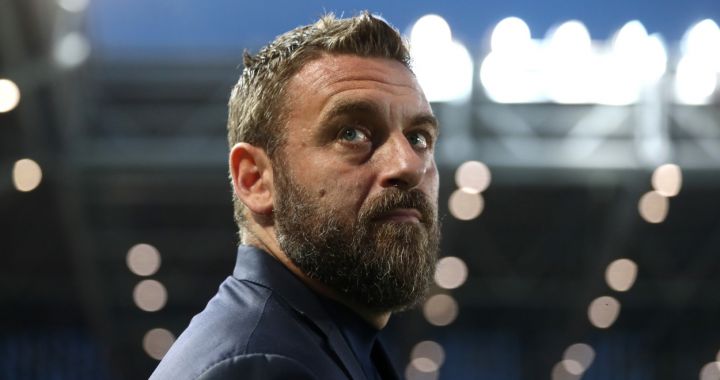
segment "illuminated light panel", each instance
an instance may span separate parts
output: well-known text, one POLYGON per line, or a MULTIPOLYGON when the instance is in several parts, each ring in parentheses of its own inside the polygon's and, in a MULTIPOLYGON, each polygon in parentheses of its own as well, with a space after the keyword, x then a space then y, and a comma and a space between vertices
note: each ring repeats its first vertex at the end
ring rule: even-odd
POLYGON ((431 296, 425 303, 423 309, 424 316, 429 323, 436 326, 446 326, 452 323, 457 318, 458 312, 458 305, 454 298, 448 295, 442 294, 431 296))
POLYGON ((527 45, 510 48, 510 47, 498 50, 492 50, 481 62, 478 77, 486 94, 490 100, 500 103, 532 103, 546 100, 541 46, 537 41, 531 40, 527 45))
POLYGON ((706 364, 701 370, 699 376, 699 380, 720 380, 720 362, 716 361, 712 362, 706 364))
MULTIPOLYGON (((649 36, 645 28, 641 22, 637 20, 632 20, 624 25, 618 32, 615 37, 613 43, 613 49, 615 53, 627 56, 636 57, 642 53, 649 36)), ((634 70, 642 69, 644 67, 635 67, 634 70)))
MULTIPOLYGON (((571 373, 567 370, 567 363, 560 361, 554 366, 551 372, 551 380, 579 380, 582 376, 571 373)), ((573 366, 573 363, 568 365, 573 366)))
POLYGON ((682 104, 695 105, 700 105, 709 104, 712 96, 717 87, 717 70, 713 68, 710 62, 697 55, 685 55, 680 60, 676 69, 674 85, 674 92, 676 101, 682 104))
POLYGON ((462 188, 453 192, 449 199, 449 212, 455 217, 460 220, 470 220, 478 217, 482 213, 484 206, 484 201, 481 194, 468 192, 462 188))
POLYGON ((499 103, 525 103, 543 101, 543 96, 541 71, 537 64, 539 60, 539 46, 531 37, 530 29, 522 19, 515 17, 509 17, 499 22, 495 27, 491 36, 491 51, 481 62, 478 77, 488 98, 499 103))
POLYGON ((644 84, 648 65, 646 53, 650 45, 649 37, 645 28, 640 21, 634 20, 625 24, 615 35, 612 42, 612 48, 609 53, 602 57, 605 63, 601 66, 602 70, 599 74, 604 76, 601 81, 597 82, 598 88, 597 103, 611 105, 629 105, 639 100, 641 90, 644 84))
POLYGON ((413 59, 413 70, 429 102, 461 102, 468 100, 472 89, 473 61, 467 49, 462 43, 452 40, 452 35, 450 27, 444 19, 437 15, 427 15, 422 17, 413 25, 410 35, 410 53, 413 59))
POLYGON ((174 335, 168 330, 161 328, 157 328, 150 330, 144 335, 142 343, 143 348, 150 357, 156 360, 161 360, 175 341, 174 335))
POLYGON ((625 24, 615 35, 612 41, 612 47, 608 53, 600 56, 600 64, 598 68, 597 95, 595 100, 598 104, 615 105, 629 105, 638 101, 644 88, 649 85, 655 85, 665 75, 667 68, 667 52, 662 38, 657 34, 649 35, 640 21, 634 20, 625 24))
POLYGON ((527 45, 531 43, 531 33, 529 27, 525 21, 517 17, 509 17, 500 21, 493 30, 491 37, 491 49, 494 51, 516 51, 526 49, 527 45))
POLYGON ((484 163, 477 161, 469 161, 460 165, 456 171, 455 176, 455 180, 458 187, 465 189, 466 192, 472 192, 479 193, 485 191, 489 186, 491 182, 491 173, 488 167, 484 163))
POLYGON ((84 11, 88 6, 90 0, 58 0, 58 5, 63 9, 69 12, 78 13, 84 11))
POLYGON ((644 59, 645 63, 645 78, 648 82, 653 83, 657 82, 667 73, 667 63, 668 59, 667 50, 665 43, 660 35, 656 33, 652 33, 648 38, 644 59))
POLYGON ((12 110, 19 104, 21 97, 20 91, 17 85, 12 81, 8 79, 0 79, 0 113, 4 113, 8 112, 12 110))
POLYGON ((126 263, 131 272, 139 276, 149 276, 154 274, 159 270, 161 263, 161 257, 159 252, 153 245, 142 243, 133 246, 128 252, 126 258, 126 263))
POLYGON ((649 223, 657 224, 663 222, 666 218, 668 213, 669 205, 668 199, 656 191, 650 191, 642 196, 638 204, 638 209, 642 218, 649 223))
POLYGON ((588 369, 594 360, 595 356, 595 352, 593 348, 587 344, 583 343, 577 343, 570 346, 565 350, 562 363, 568 372, 574 375, 580 375, 588 369))
POLYGON ((592 45, 591 37, 585 25, 581 22, 577 20, 572 20, 563 23, 551 32, 549 44, 551 49, 559 52, 570 53, 573 49, 577 49, 581 52, 588 53, 591 51, 592 45))
POLYGON ((720 27, 711 19, 705 19, 692 26, 686 33, 681 44, 683 54, 698 57, 699 60, 706 62, 713 68, 716 73, 720 73, 720 50, 716 47, 720 45, 720 27))
POLYGON ((405 375, 405 380, 436 380, 439 378, 439 374, 437 371, 433 372, 423 372, 418 369, 414 364, 415 363, 411 361, 406 368, 405 375))
POLYGON ((13 183, 17 190, 23 192, 28 192, 37 188, 43 179, 42 170, 38 163, 31 159, 24 158, 26 159, 21 159, 15 162, 12 173, 13 183))
POLYGON ((468 275, 468 270, 464 261, 457 257, 450 256, 442 258, 438 261, 434 277, 436 284, 440 287, 446 289, 454 289, 459 287, 465 283, 468 275))
POLYGON ((633 285, 636 279, 638 270, 637 264, 632 260, 623 258, 614 261, 606 268, 605 277, 606 281, 609 287, 615 291, 622 292, 629 290, 633 285))
POLYGON ((682 172, 680 166, 673 164, 667 164, 657 167, 653 173, 651 182, 654 189, 661 195, 667 197, 674 197, 680 192, 682 185, 682 172))
POLYGON ((615 322, 619 314, 621 308, 620 304, 615 298, 608 296, 601 296, 592 301, 588 309, 588 316, 590 321, 595 327, 603 329, 608 328, 615 322))
POLYGON ((441 45, 450 42, 452 38, 451 30, 449 25, 444 18, 435 14, 429 14, 422 17, 416 21, 411 30, 410 38, 411 44, 441 45))
POLYGON ((155 280, 143 280, 136 285, 133 292, 133 298, 137 307, 144 311, 151 312, 157 311, 163 308, 167 301, 167 293, 165 287, 159 282, 155 280))
POLYGON ((591 103, 595 98, 593 81, 596 75, 596 65, 595 58, 592 48, 592 42, 589 32, 582 22, 575 20, 563 23, 551 32, 547 43, 545 67, 547 92, 551 100, 557 103, 564 104, 591 103))
POLYGON ((57 43, 53 51, 53 56, 55 61, 59 66, 67 68, 73 68, 78 66, 87 60, 90 54, 90 44, 85 36, 77 32, 72 32, 62 37, 57 43))

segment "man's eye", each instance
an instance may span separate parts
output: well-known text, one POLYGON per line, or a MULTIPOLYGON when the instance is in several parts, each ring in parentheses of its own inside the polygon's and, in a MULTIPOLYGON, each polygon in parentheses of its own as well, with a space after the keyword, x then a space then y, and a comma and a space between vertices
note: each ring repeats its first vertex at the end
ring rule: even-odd
POLYGON ((429 144, 428 139, 424 134, 420 133, 412 133, 407 136, 408 140, 412 146, 418 149, 427 149, 429 144))
POLYGON ((365 132, 357 128, 349 127, 342 130, 340 138, 346 141, 351 142, 355 142, 366 141, 369 139, 365 132))

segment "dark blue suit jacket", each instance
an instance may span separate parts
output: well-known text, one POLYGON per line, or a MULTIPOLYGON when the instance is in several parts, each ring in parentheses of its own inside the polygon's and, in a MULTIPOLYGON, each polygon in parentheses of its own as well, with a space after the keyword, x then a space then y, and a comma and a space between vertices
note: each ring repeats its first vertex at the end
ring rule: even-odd
MULTIPOLYGON (((255 247, 240 246, 234 274, 223 282, 217 294, 200 314, 196 315, 166 355, 149 379, 156 380, 209 379, 366 379, 361 366, 336 324, 325 310, 317 294, 312 291, 285 267, 270 255, 255 247)), ((380 362, 375 363, 383 378, 399 379, 383 349, 380 362)))

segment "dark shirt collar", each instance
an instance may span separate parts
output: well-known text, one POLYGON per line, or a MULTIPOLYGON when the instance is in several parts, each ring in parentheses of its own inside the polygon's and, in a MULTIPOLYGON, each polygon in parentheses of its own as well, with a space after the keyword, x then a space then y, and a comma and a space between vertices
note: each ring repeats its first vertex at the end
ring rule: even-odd
POLYGON ((368 379, 373 379, 378 377, 378 371, 373 361, 373 351, 380 331, 370 324, 355 312, 344 305, 324 297, 320 297, 328 313, 336 323, 343 336, 344 336, 361 365, 364 372, 368 379))
POLYGON ((279 297, 309 322, 314 324, 324 333, 349 372, 349 377, 356 379, 368 378, 373 379, 377 377, 377 371, 372 375, 365 375, 365 361, 358 353, 363 352, 362 357, 368 358, 372 356, 374 360, 368 359, 369 363, 375 362, 383 379, 400 379, 378 337, 379 332, 353 312, 345 307, 318 295, 308 287, 287 268, 268 253, 254 246, 240 245, 238 249, 238 255, 233 277, 242 281, 250 281, 272 290, 279 297), (345 317, 350 323, 340 323, 335 313, 343 314, 348 313, 345 317), (346 327, 345 324, 354 326, 353 322, 366 324, 362 327, 346 327), (335 308, 326 306, 329 301, 335 308), (342 330, 351 329, 352 332, 342 330), (365 355, 369 351, 371 355, 365 355))

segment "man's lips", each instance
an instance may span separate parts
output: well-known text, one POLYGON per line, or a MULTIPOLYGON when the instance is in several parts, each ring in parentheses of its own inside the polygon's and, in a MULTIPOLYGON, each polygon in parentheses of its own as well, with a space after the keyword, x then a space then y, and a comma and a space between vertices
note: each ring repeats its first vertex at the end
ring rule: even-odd
POLYGON ((422 215, 417 209, 411 208, 399 208, 386 212, 374 219, 377 221, 406 222, 418 223, 422 220, 422 215))

